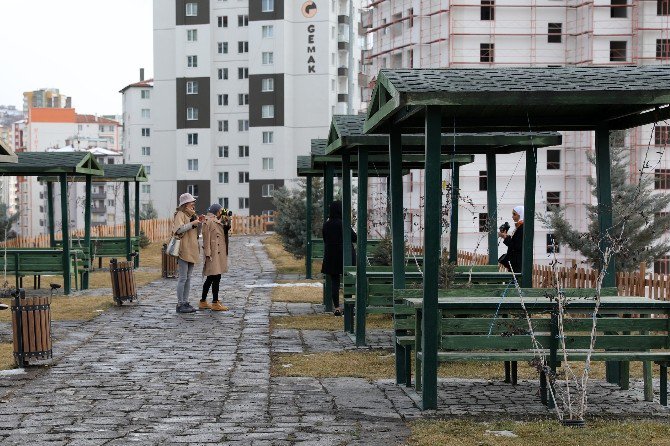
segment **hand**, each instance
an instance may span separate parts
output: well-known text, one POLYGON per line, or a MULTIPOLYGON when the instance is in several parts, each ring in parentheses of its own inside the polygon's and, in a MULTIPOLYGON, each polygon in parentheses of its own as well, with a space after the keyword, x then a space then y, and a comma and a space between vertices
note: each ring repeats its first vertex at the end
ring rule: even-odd
POLYGON ((503 238, 503 239, 507 237, 507 232, 502 232, 501 230, 498 234, 498 237, 503 238))
POLYGON ((204 215, 199 215, 198 217, 198 221, 200 222, 204 222, 206 218, 204 215))

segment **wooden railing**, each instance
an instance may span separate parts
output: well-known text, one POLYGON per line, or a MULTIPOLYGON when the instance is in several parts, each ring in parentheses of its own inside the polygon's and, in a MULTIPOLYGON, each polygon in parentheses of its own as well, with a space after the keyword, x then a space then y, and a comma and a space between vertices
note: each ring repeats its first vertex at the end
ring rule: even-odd
MULTIPOLYGON (((232 221, 231 230, 233 235, 258 235, 266 232, 273 227, 273 215, 255 216, 239 216, 235 215, 231 217, 232 221)), ((140 231, 146 235, 151 242, 165 242, 171 237, 173 224, 171 219, 140 220, 140 231)), ((49 247, 49 235, 39 235, 32 237, 17 237, 0 244, 0 246, 13 247, 49 247)), ((95 226, 91 228, 91 237, 125 237, 125 224, 111 226, 95 226)), ((84 229, 80 229, 69 232, 72 239, 84 239, 84 229)), ((60 241, 63 235, 58 231, 54 237, 60 241)), ((134 237, 134 224, 131 224, 131 233, 134 237)))

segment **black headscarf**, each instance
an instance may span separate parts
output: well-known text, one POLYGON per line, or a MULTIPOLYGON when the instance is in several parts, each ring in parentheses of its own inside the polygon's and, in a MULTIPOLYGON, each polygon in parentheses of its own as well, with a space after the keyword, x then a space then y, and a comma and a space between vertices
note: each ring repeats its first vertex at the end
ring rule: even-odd
POLYGON ((342 202, 338 200, 334 201, 330 204, 329 213, 329 219, 342 219, 342 202))

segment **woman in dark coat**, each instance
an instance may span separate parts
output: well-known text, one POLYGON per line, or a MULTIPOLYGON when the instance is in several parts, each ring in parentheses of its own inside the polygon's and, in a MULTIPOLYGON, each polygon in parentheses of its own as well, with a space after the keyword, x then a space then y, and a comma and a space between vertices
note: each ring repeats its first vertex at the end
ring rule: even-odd
POLYGON ((507 234, 507 231, 503 232, 499 232, 499 237, 503 238, 503 242, 508 248, 508 250, 503 265, 510 271, 510 264, 514 273, 520 273, 521 271, 523 246, 523 228, 524 206, 518 206, 513 209, 512 218, 515 224, 515 230, 511 236, 507 234))
MULTIPOLYGON (((340 316, 342 311, 339 304, 339 299, 340 279, 343 272, 343 246, 342 205, 341 201, 335 201, 331 203, 329 211, 329 217, 323 225, 322 234, 324 242, 324 257, 321 272, 330 276, 332 281, 331 294, 335 316, 340 316)), ((352 237, 352 242, 356 242, 357 238, 356 233, 351 229, 352 237)))

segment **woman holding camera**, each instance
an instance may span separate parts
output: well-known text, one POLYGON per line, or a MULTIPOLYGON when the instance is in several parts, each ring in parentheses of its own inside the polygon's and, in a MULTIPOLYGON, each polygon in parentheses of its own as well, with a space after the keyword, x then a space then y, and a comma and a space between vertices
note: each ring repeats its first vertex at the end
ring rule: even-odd
POLYGON ((198 260, 199 254, 198 235, 204 216, 197 216, 195 209, 195 205, 196 199, 189 193, 183 193, 179 199, 179 207, 176 209, 173 220, 173 234, 179 237, 181 241, 179 250, 178 267, 177 298, 178 300, 176 310, 179 313, 192 313, 196 311, 190 304, 188 300, 190 292, 190 281, 191 275, 194 265, 198 260))
POLYGON ((513 209, 512 216, 515 225, 515 229, 512 235, 508 235, 508 230, 501 227, 498 236, 503 239, 503 242, 508 248, 507 254, 500 259, 501 264, 510 271, 517 273, 521 273, 522 259, 524 206, 518 206, 513 209))
POLYGON ((222 207, 219 203, 214 203, 208 209, 202 232, 203 238, 203 249, 205 258, 203 270, 203 275, 207 277, 203 285, 202 295, 199 305, 199 310, 210 309, 213 311, 226 311, 229 309, 220 303, 219 298, 219 287, 222 274, 228 271, 227 234, 226 228, 228 221, 228 215, 224 215, 222 207), (211 305, 206 300, 210 288, 211 287, 213 297, 211 305))

